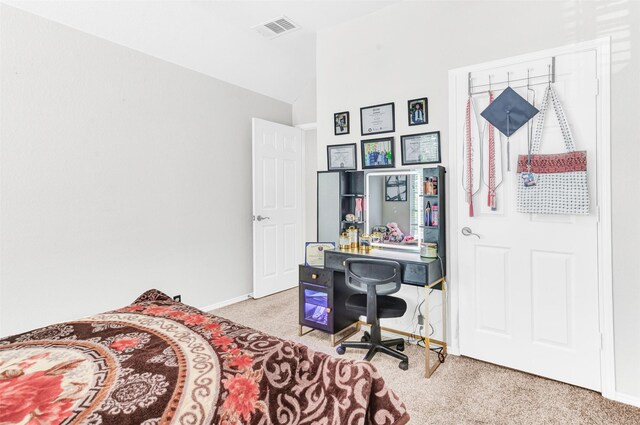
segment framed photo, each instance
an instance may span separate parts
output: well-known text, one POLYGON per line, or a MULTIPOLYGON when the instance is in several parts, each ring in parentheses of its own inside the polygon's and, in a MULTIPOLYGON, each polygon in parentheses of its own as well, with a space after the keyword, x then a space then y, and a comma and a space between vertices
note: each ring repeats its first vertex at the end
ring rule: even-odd
POLYGON ((305 242, 305 266, 324 266, 324 253, 328 250, 335 250, 335 242, 305 242))
POLYGON ((364 107, 360 109, 361 135, 371 135, 391 132, 395 132, 395 111, 394 102, 389 103, 364 107))
POLYGON ((428 124, 428 97, 409 100, 408 103, 408 125, 410 126, 428 124))
POLYGON ((407 201, 407 175, 396 175, 392 176, 385 176, 385 201, 391 202, 396 201, 407 201))
POLYGON ((355 170, 357 169, 356 160, 356 143, 351 144, 331 145, 327 146, 327 161, 329 171, 338 171, 355 170))
POLYGON ((334 113, 334 135, 345 135, 350 133, 350 126, 349 111, 334 113))
POLYGON ((394 146, 394 138, 392 137, 367 140, 362 140, 361 143, 362 169, 387 168, 393 168, 395 163, 394 146))
POLYGON ((440 131, 431 132, 402 136, 401 137, 402 165, 426 164, 441 163, 440 135, 440 131))

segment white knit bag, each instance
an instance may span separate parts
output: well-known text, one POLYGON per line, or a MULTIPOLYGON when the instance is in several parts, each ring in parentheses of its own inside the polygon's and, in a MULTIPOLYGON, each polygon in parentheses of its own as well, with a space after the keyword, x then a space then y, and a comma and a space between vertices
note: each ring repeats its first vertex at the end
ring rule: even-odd
POLYGON ((519 155, 518 162, 517 211, 524 213, 551 214, 589 214, 589 203, 587 169, 587 151, 576 151, 571 132, 559 100, 553 86, 549 85, 545 92, 533 137, 530 155, 519 155), (558 120, 565 144, 566 153, 556 154, 539 154, 545 118, 549 102, 550 98, 558 120), (533 172, 536 184, 531 186, 526 186, 522 173, 533 172))

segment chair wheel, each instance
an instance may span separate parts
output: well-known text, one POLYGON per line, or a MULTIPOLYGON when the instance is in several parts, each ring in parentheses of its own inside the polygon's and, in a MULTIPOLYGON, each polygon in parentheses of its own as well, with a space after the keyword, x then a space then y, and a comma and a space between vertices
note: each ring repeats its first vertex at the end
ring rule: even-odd
POLYGON ((396 349, 396 350, 401 352, 404 351, 405 347, 404 344, 399 344, 395 347, 396 349))
POLYGON ((371 337, 369 332, 365 331, 363 336, 361 338, 361 342, 369 342, 371 337))
POLYGON ((346 351, 345 347, 344 347, 341 345, 336 348, 336 351, 339 355, 343 355, 346 351))
POLYGON ((405 371, 408 370, 408 361, 402 361, 399 363, 399 367, 400 369, 405 371))

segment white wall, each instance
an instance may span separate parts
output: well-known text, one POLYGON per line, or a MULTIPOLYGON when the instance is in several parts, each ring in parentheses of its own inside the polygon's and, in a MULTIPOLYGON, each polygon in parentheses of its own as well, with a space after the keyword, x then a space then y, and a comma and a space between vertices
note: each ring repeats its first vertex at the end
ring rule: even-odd
POLYGON ((317 106, 316 83, 316 79, 307 84, 303 91, 293 104, 292 111, 292 120, 294 125, 313 123, 315 123, 317 118, 317 106))
POLYGON ((317 241, 317 130, 313 129, 305 131, 305 186, 305 222, 305 235, 306 241, 317 241))
POLYGON ((640 236, 637 213, 640 209, 640 192, 637 188, 637 165, 640 161, 640 83, 640 2, 622 1, 613 2, 551 2, 529 1, 511 2, 465 1, 401 2, 364 17, 319 33, 317 46, 318 142, 318 168, 326 170, 326 145, 340 143, 359 143, 359 107, 392 101, 396 103, 396 152, 400 152, 399 135, 423 131, 441 130, 443 165, 447 165, 449 156, 447 139, 448 117, 448 70, 459 67, 608 36, 612 36, 612 86, 613 240, 616 370, 618 392, 640 400, 640 330, 640 284, 640 264, 637 260, 637 246, 640 236), (429 97, 429 125, 409 128, 406 123, 406 100, 423 96, 429 97), (333 136, 332 113, 344 110, 351 111, 353 133, 337 138, 333 136))
MULTIPOLYGON (((317 132, 315 128, 305 131, 305 181, 306 241, 317 241, 317 179, 318 163, 317 132)), ((316 123, 316 80, 309 82, 304 90, 297 99, 292 106, 292 117, 293 125, 307 125, 316 123)))
POLYGON ((252 116, 291 125, 292 106, 2 5, 0 9, 1 112, 0 125, 0 267, 0 336, 123 306, 147 289, 155 287, 171 295, 181 293, 185 302, 202 307, 250 293, 252 278, 251 243, 251 120, 252 116))

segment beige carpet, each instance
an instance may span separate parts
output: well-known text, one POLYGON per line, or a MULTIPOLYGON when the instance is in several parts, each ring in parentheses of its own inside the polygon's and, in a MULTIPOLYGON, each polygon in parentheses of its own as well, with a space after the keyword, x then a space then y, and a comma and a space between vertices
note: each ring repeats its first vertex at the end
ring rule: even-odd
MULTIPOLYGON (((449 356, 430 379, 423 378, 424 350, 412 345, 405 348, 410 360, 410 367, 408 371, 399 370, 397 361, 378 353, 373 361, 389 385, 406 404, 414 424, 621 424, 640 425, 640 409, 605 399, 598 393, 464 357, 449 356)), ((303 343, 317 351, 325 352, 337 356, 328 335, 317 331, 298 338, 298 309, 297 288, 257 300, 249 300, 213 311, 213 313, 250 327, 287 339, 303 343)), ((349 350, 344 357, 360 359, 364 354, 349 350)), ((350 339, 360 339, 359 334, 350 339)))

